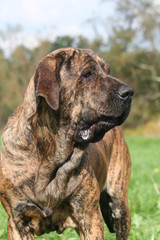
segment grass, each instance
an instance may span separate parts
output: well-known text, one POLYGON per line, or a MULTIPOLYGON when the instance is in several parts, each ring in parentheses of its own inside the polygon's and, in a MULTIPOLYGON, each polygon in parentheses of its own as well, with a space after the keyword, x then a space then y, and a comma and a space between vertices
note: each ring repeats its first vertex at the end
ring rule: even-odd
MULTIPOLYGON (((146 138, 133 136, 135 137, 127 137, 126 140, 128 144, 130 151, 132 162, 132 171, 129 188, 129 202, 131 211, 132 223, 130 235, 129 240, 155 240, 160 239, 160 196, 156 190, 156 185, 160 190, 160 138, 152 137, 146 138)), ((36 237, 37 240, 52 240, 50 239, 59 240, 78 240, 79 238, 75 231, 71 229, 67 229, 63 234, 59 235, 55 233, 46 234, 40 237, 36 237)), ((5 212, 0 205, 0 240, 7 240, 7 235, 6 231, 7 227, 7 217, 5 212)), ((111 240, 115 239, 115 235, 109 233, 105 225, 104 232, 104 240, 111 240)))
POLYGON ((129 146, 132 160, 132 171, 129 189, 129 199, 131 210, 132 222, 132 226, 130 235, 130 239, 133 240, 145 239, 150 240, 156 240, 160 239, 160 226, 159 222, 160 218, 160 195, 158 195, 154 187, 154 183, 160 190, 160 138, 151 138, 137 137, 127 138, 127 142, 129 146))

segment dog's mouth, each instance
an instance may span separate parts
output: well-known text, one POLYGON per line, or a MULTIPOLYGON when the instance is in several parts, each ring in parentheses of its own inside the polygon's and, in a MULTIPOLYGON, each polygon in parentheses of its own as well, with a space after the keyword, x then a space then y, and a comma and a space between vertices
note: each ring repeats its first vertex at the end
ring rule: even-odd
POLYGON ((92 125, 91 126, 90 128, 86 129, 80 131, 79 133, 83 141, 88 142, 92 141, 92 142, 100 140, 104 135, 107 131, 113 127, 114 127, 114 125, 110 119, 106 120, 107 121, 102 120, 97 122, 92 125))
POLYGON ((85 142, 96 142, 101 140, 105 134, 107 132, 114 127, 120 125, 124 122, 128 115, 130 110, 130 107, 128 107, 121 115, 117 117, 111 116, 103 116, 96 121, 94 122, 90 122, 90 124, 86 124, 86 126, 77 131, 77 132, 75 135, 75 141, 80 143, 85 142))

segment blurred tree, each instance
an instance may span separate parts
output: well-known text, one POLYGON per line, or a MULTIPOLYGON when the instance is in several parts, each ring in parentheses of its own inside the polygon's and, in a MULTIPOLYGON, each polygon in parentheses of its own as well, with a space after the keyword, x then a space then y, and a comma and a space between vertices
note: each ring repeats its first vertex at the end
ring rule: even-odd
POLYGON ((88 39, 84 36, 81 35, 77 37, 76 42, 76 46, 79 48, 90 48, 90 43, 88 39))
POLYGON ((9 24, 5 27, 5 29, 4 30, 0 30, 0 37, 3 41, 5 44, 5 50, 7 55, 8 55, 13 51, 17 44, 19 36, 19 32, 20 33, 22 29, 20 25, 13 26, 9 24))
POLYGON ((113 30, 112 35, 110 38, 110 43, 115 49, 116 45, 120 45, 123 51, 131 49, 140 48, 145 47, 143 48, 148 48, 151 50, 159 50, 160 18, 160 5, 156 5, 156 1, 148 0, 140 0, 142 1, 134 0, 117 0, 116 11, 112 20, 112 24, 113 30))
POLYGON ((52 43, 50 41, 44 40, 46 41, 42 40, 44 41, 40 41, 38 46, 36 48, 32 49, 31 54, 32 71, 32 74, 36 68, 38 63, 41 58, 42 58, 48 53, 52 51, 52 43))
MULTIPOLYGON (((115 0, 116 4, 116 8, 114 16, 109 24, 105 24, 107 27, 106 31, 108 32, 108 28, 111 26, 109 37, 106 41, 98 34, 91 40, 82 35, 72 37, 67 35, 63 36, 58 36, 55 40, 51 42, 47 40, 40 41, 38 46, 35 48, 30 50, 23 46, 18 46, 12 50, 12 54, 8 58, 0 48, 0 69, 1 73, 0 78, 0 128, 4 125, 8 117, 11 113, 22 100, 25 90, 30 79, 35 70, 40 59, 50 52, 58 48, 69 47, 89 48, 93 50, 102 57, 111 65, 111 74, 130 84, 135 89, 134 101, 131 113, 126 126, 136 126, 147 121, 152 117, 159 115, 160 95, 160 66, 159 62, 160 56, 160 48, 158 44, 160 29, 160 9, 155 5, 155 1, 147 0, 137 1, 139 0, 115 0)), ((12 43, 12 47, 19 29, 9 29, 5 32, 0 32, 0 38, 7 38, 7 34, 12 43)))
POLYGON ((5 123, 6 122, 8 117, 12 112, 13 111, 12 107, 8 105, 8 98, 9 94, 8 89, 8 84, 10 76, 9 74, 10 72, 10 65, 9 61, 5 57, 2 49, 0 49, 0 73, 1 71, 0 78, 0 127, 3 127, 5 123))
POLYGON ((52 44, 52 50, 55 50, 59 48, 63 48, 71 46, 71 47, 74 46, 74 38, 70 36, 66 35, 67 36, 61 36, 57 37, 53 43, 52 44))

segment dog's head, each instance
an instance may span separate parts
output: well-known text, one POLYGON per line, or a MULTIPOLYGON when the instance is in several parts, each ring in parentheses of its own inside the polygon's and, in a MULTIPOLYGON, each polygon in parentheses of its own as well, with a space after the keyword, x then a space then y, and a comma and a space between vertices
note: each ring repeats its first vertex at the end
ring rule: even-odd
POLYGON ((74 140, 77 142, 95 142, 100 140, 108 130, 123 123, 129 114, 133 92, 132 88, 126 84, 123 83, 119 80, 111 76, 109 66, 91 50, 68 48, 55 51, 45 57, 38 65, 35 75, 35 85, 36 97, 44 97, 49 106, 55 111, 59 111, 60 121, 65 123, 65 121, 70 122, 75 130, 74 135, 74 140))

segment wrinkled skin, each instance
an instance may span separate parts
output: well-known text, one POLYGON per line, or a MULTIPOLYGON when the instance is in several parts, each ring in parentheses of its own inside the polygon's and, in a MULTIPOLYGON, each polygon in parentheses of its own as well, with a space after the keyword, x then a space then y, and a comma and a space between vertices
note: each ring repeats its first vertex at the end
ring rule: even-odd
POLYGON ((60 233, 67 227, 74 227, 81 237, 86 240, 103 239, 103 224, 102 215, 111 232, 116 232, 117 239, 128 239, 130 227, 130 217, 127 194, 130 171, 130 157, 120 128, 116 126, 124 122, 129 113, 133 91, 130 87, 110 75, 109 66, 92 51, 70 48, 54 51, 41 60, 28 86, 23 102, 9 119, 2 137, 2 147, 0 165, 0 199, 9 217, 8 224, 8 240, 34 239, 34 234, 38 235, 55 230, 60 233), (101 212, 99 208, 100 201, 101 212))

